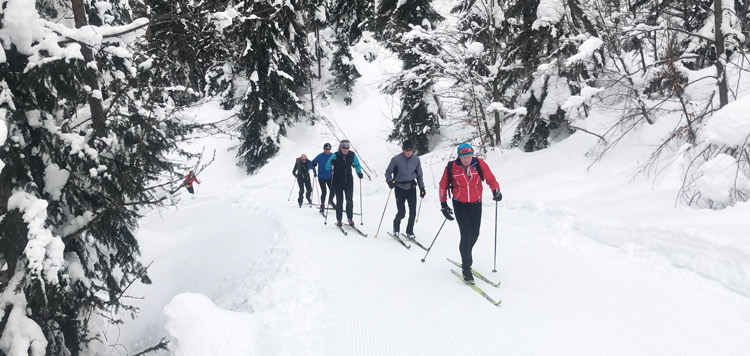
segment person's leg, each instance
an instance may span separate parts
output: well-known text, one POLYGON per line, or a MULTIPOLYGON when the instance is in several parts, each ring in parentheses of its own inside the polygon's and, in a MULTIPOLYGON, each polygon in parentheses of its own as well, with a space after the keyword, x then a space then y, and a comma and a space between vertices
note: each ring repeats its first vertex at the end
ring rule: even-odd
POLYGON ((312 204, 311 198, 312 194, 311 180, 309 178, 305 180, 305 184, 307 191, 305 196, 309 204, 312 204))
POLYGON ((468 266, 471 267, 473 262, 472 250, 477 241, 479 236, 481 223, 482 205, 481 203, 477 203, 473 204, 469 204, 468 208, 469 212, 468 217, 468 234, 466 242, 466 248, 468 249, 468 253, 469 259, 468 266))
POLYGON ((459 251, 461 256, 463 273, 464 279, 472 279, 470 269, 472 262, 471 248, 474 245, 470 243, 472 239, 470 236, 471 232, 470 221, 471 217, 470 204, 459 202, 454 200, 453 202, 455 217, 457 223, 459 227, 460 235, 459 251))
POLYGON ((304 181, 301 179, 297 179, 297 181, 299 189, 298 201, 298 205, 301 205, 303 201, 304 189, 304 181))
POLYGON ((321 190, 321 194, 320 199, 321 205, 324 209, 325 205, 327 192, 327 187, 328 185, 326 180, 319 178, 318 179, 319 185, 321 190))
POLYGON ((404 218, 405 214, 406 191, 403 190, 397 187, 394 188, 397 207, 397 213, 393 221, 393 232, 400 232, 400 221, 404 218))
POLYGON ((348 220, 353 220, 353 180, 346 182, 345 192, 346 196, 346 211, 348 220))
POLYGON ((343 213, 343 203, 344 189, 343 184, 336 183, 332 185, 332 191, 335 191, 336 202, 335 206, 336 210, 336 216, 337 222, 341 222, 343 213))
POLYGON ((416 215, 416 202, 417 200, 416 187, 406 191, 406 198, 408 203, 409 209, 409 213, 408 222, 406 230, 406 235, 414 235, 413 228, 416 215))
POLYGON ((194 190, 192 186, 186 186, 186 188, 190 194, 194 194, 194 190))

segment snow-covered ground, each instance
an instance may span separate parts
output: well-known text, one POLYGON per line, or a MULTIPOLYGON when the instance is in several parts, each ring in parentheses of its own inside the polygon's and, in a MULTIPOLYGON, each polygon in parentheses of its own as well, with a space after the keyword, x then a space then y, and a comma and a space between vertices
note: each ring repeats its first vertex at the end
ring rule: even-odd
MULTIPOLYGON (((384 141, 391 129, 389 101, 376 90, 384 70, 393 66, 382 56, 372 63, 356 62, 362 74, 352 107, 336 101, 321 110, 336 122, 375 175, 355 185, 355 197, 356 223, 370 236, 344 235, 312 208, 296 206, 296 185, 291 200, 286 200, 294 183, 291 173, 295 158, 304 153, 313 158, 325 142, 338 143, 326 124, 300 125, 291 129, 277 156, 252 177, 233 164, 237 142, 227 138, 209 138, 197 144, 217 151, 217 161, 198 177, 202 182, 195 197, 183 192, 177 210, 150 213, 142 222, 138 237, 154 285, 133 287, 129 294, 145 298, 134 302, 143 309, 139 318, 108 334, 118 336, 116 348, 133 354, 168 336, 173 355, 618 355, 741 356, 750 353, 750 203, 719 211, 701 210, 673 205, 680 182, 670 174, 651 181, 632 174, 650 148, 634 136, 589 169, 585 153, 595 144, 593 136, 578 133, 546 150, 530 154, 514 150, 488 152, 486 159, 501 185, 505 197, 497 212, 497 273, 493 273, 496 206, 486 190, 480 239, 474 249, 475 269, 503 284, 498 288, 476 282, 494 298, 502 298, 502 306, 493 306, 451 274, 448 258, 458 260, 458 229, 454 221, 445 224, 424 264, 425 251, 415 246, 407 250, 387 235, 396 209, 382 175, 391 156, 401 151, 397 145, 384 141), (388 204, 380 233, 374 237, 386 200, 388 204)), ((436 185, 454 146, 447 143, 422 158, 427 191, 415 229, 419 241, 428 247, 442 224, 436 185)), ((212 102, 195 109, 196 120, 213 120, 230 115, 212 102)))

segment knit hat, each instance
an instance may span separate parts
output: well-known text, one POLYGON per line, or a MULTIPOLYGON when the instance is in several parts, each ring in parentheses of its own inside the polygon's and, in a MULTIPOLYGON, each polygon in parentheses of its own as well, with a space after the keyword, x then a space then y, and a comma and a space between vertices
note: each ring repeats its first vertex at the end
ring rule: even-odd
POLYGON ((339 145, 339 148, 343 148, 346 149, 350 148, 350 142, 347 140, 342 140, 339 145))
POLYGON ((413 150, 414 146, 412 142, 412 141, 407 139, 403 142, 402 147, 403 150, 413 150))
POLYGON ((323 147, 325 149, 323 150, 328 149, 332 148, 331 147, 331 144, 329 143, 325 143, 323 147))
POLYGON ((474 153, 473 147, 469 144, 465 142, 461 144, 460 144, 457 149, 458 157, 461 157, 469 155, 473 155, 474 153))

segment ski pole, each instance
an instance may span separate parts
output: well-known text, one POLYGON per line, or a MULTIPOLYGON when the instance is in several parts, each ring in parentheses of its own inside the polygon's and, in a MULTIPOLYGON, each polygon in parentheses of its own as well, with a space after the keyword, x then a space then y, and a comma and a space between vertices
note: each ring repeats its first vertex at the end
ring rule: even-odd
POLYGON ((378 228, 375 235, 374 234, 374 238, 377 238, 377 234, 379 233, 380 226, 381 227, 385 212, 387 208, 388 203, 391 193, 393 190, 393 188, 392 187, 389 191, 389 193, 386 202, 380 222, 378 226, 378 228))
POLYGON ((417 215, 415 221, 415 223, 418 223, 418 219, 421 211, 421 207, 423 199, 424 198, 420 198, 420 202, 417 215))
POLYGON ((296 183, 296 177, 294 181, 293 180, 293 185, 291 190, 290 191, 288 199, 288 201, 290 201, 292 193, 293 193, 294 187, 294 183, 296 183))
POLYGON ((424 263, 426 258, 434 244, 445 223, 448 219, 446 218, 441 225, 441 226, 431 244, 429 248, 428 248, 424 257, 424 258, 420 261, 424 263))
POLYGON ((497 229, 498 209, 498 201, 496 201, 495 218, 495 241, 494 260, 493 268, 492 272, 494 273, 498 272, 496 270, 497 250, 497 229))
POLYGON ((362 192, 362 180, 360 177, 360 215, 361 225, 363 225, 363 211, 362 192))

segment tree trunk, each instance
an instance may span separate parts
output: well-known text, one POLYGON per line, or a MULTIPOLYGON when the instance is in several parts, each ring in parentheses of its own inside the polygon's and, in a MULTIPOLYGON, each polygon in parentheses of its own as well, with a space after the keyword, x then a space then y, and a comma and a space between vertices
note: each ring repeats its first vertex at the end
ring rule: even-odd
POLYGON ((717 72, 717 83, 719 91, 720 109, 728 104, 728 87, 726 77, 725 66, 724 62, 726 58, 724 38, 722 30, 723 15, 722 0, 714 0, 714 19, 715 41, 716 58, 715 65, 717 72))
MULTIPOLYGON (((104 114, 102 102, 100 86, 98 80, 98 75, 97 64, 94 58, 91 48, 85 43, 81 43, 81 52, 87 64, 86 71, 84 75, 84 83, 91 88, 92 93, 88 97, 88 103, 90 107, 92 123, 93 128, 95 133, 92 139, 103 134, 105 126, 104 114)), ((88 25, 84 7, 82 0, 71 0, 72 9, 76 28, 80 28, 88 25)))

